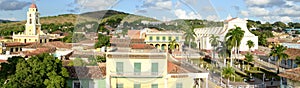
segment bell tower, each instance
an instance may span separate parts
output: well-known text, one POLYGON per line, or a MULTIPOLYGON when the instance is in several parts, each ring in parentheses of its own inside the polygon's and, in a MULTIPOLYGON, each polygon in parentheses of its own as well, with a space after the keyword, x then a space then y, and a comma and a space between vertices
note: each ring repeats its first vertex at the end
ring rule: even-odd
POLYGON ((32 3, 27 13, 27 23, 25 25, 25 35, 39 35, 41 31, 41 26, 39 18, 40 13, 39 15, 38 9, 35 3, 32 3))

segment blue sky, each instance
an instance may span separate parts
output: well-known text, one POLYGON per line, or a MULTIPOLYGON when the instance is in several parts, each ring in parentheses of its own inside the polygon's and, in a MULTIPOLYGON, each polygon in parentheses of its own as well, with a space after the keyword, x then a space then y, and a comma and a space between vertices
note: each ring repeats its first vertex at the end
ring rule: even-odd
MULTIPOLYGON (((224 20, 229 14, 233 17, 249 18, 250 19, 259 20, 263 22, 269 21, 270 22, 278 21, 289 22, 291 21, 296 22, 300 22, 300 0, 38 0, 35 1, 42 16, 52 16, 60 14, 67 14, 72 13, 76 14, 86 12, 99 10, 112 9, 129 13, 135 14, 142 15, 155 18, 165 21, 176 19, 197 19, 220 20, 224 20)), ((32 1, 30 0, 0 0, 0 19, 17 20, 25 20, 26 12, 32 1)))

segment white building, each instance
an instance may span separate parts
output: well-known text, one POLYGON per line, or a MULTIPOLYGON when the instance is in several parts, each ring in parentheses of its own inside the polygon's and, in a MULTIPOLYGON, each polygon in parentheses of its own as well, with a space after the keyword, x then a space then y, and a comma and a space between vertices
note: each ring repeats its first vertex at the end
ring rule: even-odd
POLYGON ((239 51, 249 51, 249 49, 247 45, 247 41, 249 40, 253 41, 255 45, 254 46, 251 50, 253 51, 254 50, 258 49, 258 36, 256 36, 249 31, 247 27, 247 19, 236 18, 228 17, 227 20, 224 21, 224 27, 217 27, 201 28, 197 28, 194 30, 196 35, 196 39, 197 47, 198 48, 202 50, 212 50, 213 48, 209 42, 210 38, 211 35, 215 35, 220 37, 219 40, 221 41, 225 41, 225 35, 227 34, 228 30, 235 28, 235 26, 241 27, 241 29, 245 31, 244 36, 241 42, 239 49, 239 51))

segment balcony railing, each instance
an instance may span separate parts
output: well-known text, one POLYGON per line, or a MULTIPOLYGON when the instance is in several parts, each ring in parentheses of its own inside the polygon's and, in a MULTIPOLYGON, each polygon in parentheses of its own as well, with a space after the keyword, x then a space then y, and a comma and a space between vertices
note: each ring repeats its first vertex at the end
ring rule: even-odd
POLYGON ((135 77, 133 78, 138 77, 136 78, 142 77, 140 78, 145 77, 156 78, 164 76, 163 75, 163 73, 155 72, 125 72, 127 73, 123 72, 112 72, 110 75, 113 77, 135 77))

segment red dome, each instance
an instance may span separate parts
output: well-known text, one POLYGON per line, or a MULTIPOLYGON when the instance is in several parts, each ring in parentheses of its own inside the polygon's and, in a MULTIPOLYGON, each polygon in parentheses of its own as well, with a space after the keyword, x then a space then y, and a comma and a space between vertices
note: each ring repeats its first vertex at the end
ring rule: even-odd
POLYGON ((31 4, 30 8, 37 8, 36 4, 32 3, 34 4, 31 4))

